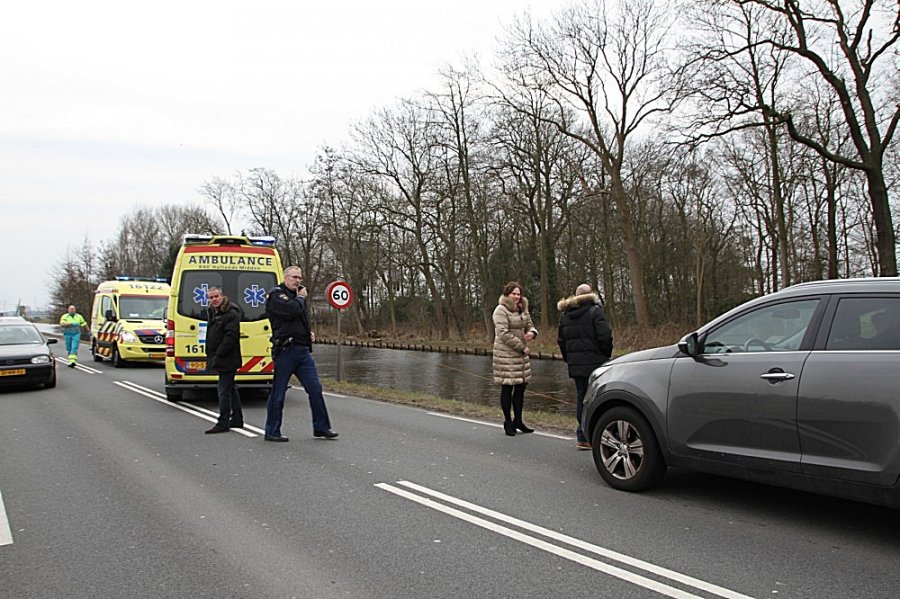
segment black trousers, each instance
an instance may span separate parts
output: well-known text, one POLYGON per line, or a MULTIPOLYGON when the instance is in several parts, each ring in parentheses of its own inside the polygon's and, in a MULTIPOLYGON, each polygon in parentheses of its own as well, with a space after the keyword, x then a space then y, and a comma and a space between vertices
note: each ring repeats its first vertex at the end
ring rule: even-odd
POLYGON ((243 417, 241 404, 239 394, 236 388, 235 379, 236 371, 220 371, 217 386, 218 397, 219 415, 217 426, 227 429, 234 425, 243 425, 243 417))

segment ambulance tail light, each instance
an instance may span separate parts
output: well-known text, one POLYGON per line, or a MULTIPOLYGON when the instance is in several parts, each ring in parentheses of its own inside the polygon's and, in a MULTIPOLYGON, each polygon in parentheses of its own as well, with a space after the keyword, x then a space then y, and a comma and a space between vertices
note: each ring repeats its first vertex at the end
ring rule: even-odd
POLYGON ((165 337, 166 357, 175 357, 175 326, 173 320, 170 319, 166 321, 166 333, 165 337))

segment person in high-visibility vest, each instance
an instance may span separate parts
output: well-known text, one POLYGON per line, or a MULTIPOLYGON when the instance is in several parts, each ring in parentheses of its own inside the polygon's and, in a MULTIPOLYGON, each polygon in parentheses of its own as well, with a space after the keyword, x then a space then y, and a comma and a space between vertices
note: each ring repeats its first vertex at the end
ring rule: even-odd
POLYGON ((77 361, 77 352, 80 340, 82 326, 87 328, 87 324, 83 317, 77 313, 74 305, 69 305, 67 313, 60 318, 60 324, 63 329, 65 343, 68 354, 69 368, 75 368, 77 361))

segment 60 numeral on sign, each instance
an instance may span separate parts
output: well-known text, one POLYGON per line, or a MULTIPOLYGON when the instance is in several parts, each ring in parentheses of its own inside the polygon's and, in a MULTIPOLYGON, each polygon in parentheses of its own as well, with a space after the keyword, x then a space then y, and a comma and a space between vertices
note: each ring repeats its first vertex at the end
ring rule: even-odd
POLYGON ((344 281, 334 281, 327 286, 325 294, 328 302, 333 307, 339 310, 347 308, 352 304, 353 298, 352 288, 344 281))

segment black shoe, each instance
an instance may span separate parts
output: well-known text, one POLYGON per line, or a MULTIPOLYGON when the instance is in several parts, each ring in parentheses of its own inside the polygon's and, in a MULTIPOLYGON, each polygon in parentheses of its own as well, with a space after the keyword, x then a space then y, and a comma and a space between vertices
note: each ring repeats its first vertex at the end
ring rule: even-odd
POLYGON ((283 436, 275 436, 265 435, 264 438, 265 441, 280 442, 288 442, 290 438, 283 436))
POLYGON ((73 362, 70 362, 67 366, 70 368, 75 368, 76 366, 77 365, 73 362))
POLYGON ((338 438, 338 433, 337 433, 329 429, 327 430, 322 430, 314 431, 314 437, 318 438, 333 439, 338 438))
POLYGON ((211 428, 205 431, 205 434, 215 434, 228 432, 229 430, 228 428, 224 428, 218 425, 216 425, 211 428))
POLYGON ((230 428, 243 428, 244 426, 243 422, 230 422, 229 424, 230 428))
POLYGON ((516 428, 512 421, 504 421, 504 425, 505 434, 509 436, 516 436, 516 428))
POLYGON ((519 421, 514 423, 514 427, 523 433, 530 433, 534 432, 534 429, 532 429, 526 426, 523 422, 519 421))

